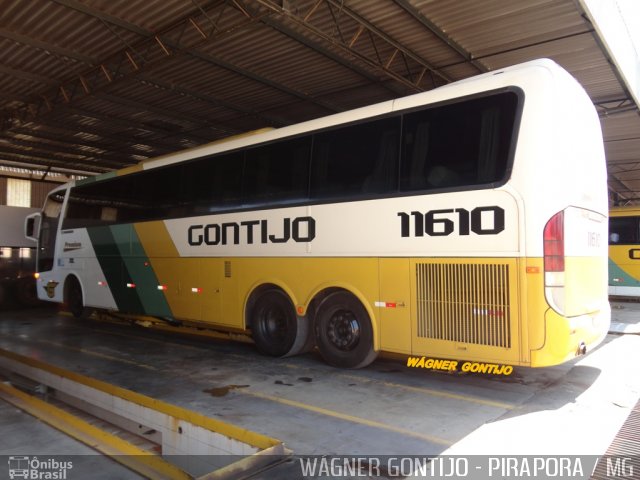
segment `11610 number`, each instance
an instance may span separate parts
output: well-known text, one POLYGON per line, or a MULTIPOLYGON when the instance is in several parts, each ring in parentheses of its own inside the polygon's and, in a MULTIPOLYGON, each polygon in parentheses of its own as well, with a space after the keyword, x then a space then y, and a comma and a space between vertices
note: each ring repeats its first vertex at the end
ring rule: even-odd
POLYGON ((408 237, 412 236, 421 237, 425 235, 432 236, 448 236, 455 232, 459 235, 468 235, 472 232, 478 235, 497 235, 505 229, 505 210, 498 206, 483 206, 477 207, 470 211, 463 208, 432 210, 425 213, 414 211, 409 213, 403 212, 397 212, 401 222, 401 237, 408 237))

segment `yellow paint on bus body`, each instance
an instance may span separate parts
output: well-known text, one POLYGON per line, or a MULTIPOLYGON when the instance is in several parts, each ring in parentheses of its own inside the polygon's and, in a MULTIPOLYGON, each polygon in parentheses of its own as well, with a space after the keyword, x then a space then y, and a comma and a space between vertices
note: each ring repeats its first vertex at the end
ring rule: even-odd
MULTIPOLYGON (((530 366, 555 365, 574 356, 580 342, 596 343, 600 334, 588 324, 597 324, 596 315, 565 319, 554 312, 545 301, 544 267, 542 258, 250 258, 241 257, 231 258, 180 258, 163 222, 136 223, 136 231, 161 285, 166 285, 165 295, 175 317, 205 323, 215 328, 246 330, 245 311, 248 299, 255 289, 266 284, 275 285, 287 293, 294 307, 304 316, 314 298, 325 289, 342 288, 354 294, 366 308, 372 320, 375 349, 409 354, 530 366), (438 283, 437 290, 429 289, 430 282, 438 283), (525 298, 520 298, 520 292, 526 292, 525 298)), ((566 264, 571 275, 584 276, 598 268, 595 259, 566 257, 566 264)), ((567 305, 581 303, 586 298, 600 298, 601 282, 595 279, 585 292, 566 289, 567 305)))

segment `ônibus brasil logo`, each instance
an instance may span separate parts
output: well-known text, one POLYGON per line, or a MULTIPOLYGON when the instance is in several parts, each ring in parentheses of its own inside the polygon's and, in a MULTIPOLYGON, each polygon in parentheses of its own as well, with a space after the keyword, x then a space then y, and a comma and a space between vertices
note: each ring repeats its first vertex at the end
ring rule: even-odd
POLYGON ((20 478, 38 480, 63 480, 67 479, 67 471, 73 468, 72 461, 60 461, 52 458, 42 459, 38 459, 38 457, 20 456, 9 456, 8 462, 9 474, 10 479, 20 478))

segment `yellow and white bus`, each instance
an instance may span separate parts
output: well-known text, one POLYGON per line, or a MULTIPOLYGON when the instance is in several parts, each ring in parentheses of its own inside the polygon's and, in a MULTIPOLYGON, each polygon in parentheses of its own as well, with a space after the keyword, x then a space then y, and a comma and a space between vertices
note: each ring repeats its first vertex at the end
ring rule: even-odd
POLYGON ((635 297, 640 297, 640 207, 636 206, 614 207, 610 209, 609 228, 609 292, 610 296, 635 297))
POLYGON ((235 138, 161 157, 130 168, 69 184, 51 193, 44 207, 39 237, 39 293, 42 299, 67 303, 74 314, 82 317, 89 308, 139 314, 251 335, 260 352, 276 356, 293 355, 316 345, 326 362, 348 369, 367 365, 381 352, 530 366, 559 364, 597 345, 607 332, 610 316, 607 292, 607 197, 605 164, 599 120, 591 102, 577 81, 551 60, 539 60, 481 75, 427 92, 286 127, 235 138))

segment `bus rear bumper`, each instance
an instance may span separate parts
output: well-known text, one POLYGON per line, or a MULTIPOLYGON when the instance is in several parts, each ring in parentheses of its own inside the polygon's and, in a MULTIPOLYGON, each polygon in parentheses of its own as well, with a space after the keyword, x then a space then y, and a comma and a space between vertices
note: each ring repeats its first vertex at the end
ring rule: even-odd
POLYGON ((588 353, 597 347, 605 338, 609 330, 611 319, 611 310, 608 301, 603 304, 599 310, 591 313, 568 318, 561 316, 551 309, 548 309, 545 315, 546 330, 546 342, 540 349, 531 351, 531 367, 538 367, 556 365, 588 353))

